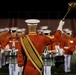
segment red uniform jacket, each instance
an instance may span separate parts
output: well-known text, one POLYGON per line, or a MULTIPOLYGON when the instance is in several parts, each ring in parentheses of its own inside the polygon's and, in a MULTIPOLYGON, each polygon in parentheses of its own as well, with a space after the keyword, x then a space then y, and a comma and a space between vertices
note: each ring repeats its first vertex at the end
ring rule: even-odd
POLYGON ((74 47, 73 42, 74 44, 74 40, 71 36, 71 38, 67 38, 64 34, 61 38, 60 45, 60 47, 64 49, 64 54, 72 54, 73 50, 74 52, 74 47))
POLYGON ((3 46, 7 39, 10 35, 11 34, 7 33, 0 36, 0 42, 1 48, 4 48, 4 46, 3 46))
POLYGON ((74 37, 74 43, 76 47, 76 37, 74 37))
POLYGON ((9 33, 5 33, 7 34, 2 35, 2 44, 1 45, 3 49, 4 49, 7 44, 8 41, 10 36, 12 35, 9 33))
POLYGON ((50 40, 52 40, 52 44, 48 46, 49 51, 50 50, 52 50, 50 49, 55 50, 55 45, 60 45, 61 32, 60 30, 57 30, 54 34, 53 36, 55 37, 50 40))
MULTIPOLYGON (((42 53, 45 47, 46 46, 50 44, 51 44, 51 42, 50 38, 47 37, 43 35, 28 35, 30 38, 35 47, 40 55, 41 57, 42 55, 42 53)), ((26 64, 26 66, 24 62, 24 68, 23 75, 40 75, 40 73, 39 72, 31 62, 31 61, 27 59, 26 64)), ((18 64, 20 67, 23 66, 23 61, 25 61, 23 54, 22 47, 18 46, 20 47, 18 53, 18 64)), ((26 54, 25 52, 25 56, 28 56, 26 54)))

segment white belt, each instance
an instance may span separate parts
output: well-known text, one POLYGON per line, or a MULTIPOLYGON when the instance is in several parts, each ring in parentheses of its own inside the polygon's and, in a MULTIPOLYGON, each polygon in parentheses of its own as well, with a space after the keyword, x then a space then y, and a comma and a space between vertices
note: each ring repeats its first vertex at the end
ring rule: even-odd
POLYGON ((67 46, 65 46, 64 49, 69 49, 69 47, 67 46))

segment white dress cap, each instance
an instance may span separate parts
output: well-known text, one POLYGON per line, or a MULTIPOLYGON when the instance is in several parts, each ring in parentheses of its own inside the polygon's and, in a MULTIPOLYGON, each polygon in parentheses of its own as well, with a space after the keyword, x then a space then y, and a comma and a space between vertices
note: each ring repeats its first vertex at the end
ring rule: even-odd
POLYGON ((70 36, 72 34, 72 30, 71 30, 67 28, 62 31, 66 32, 68 34, 69 32, 70 36))
POLYGON ((38 29, 37 32, 43 32, 43 29, 38 29))
POLYGON ((39 28, 44 29, 48 29, 48 26, 42 26, 39 28))
POLYGON ((21 29, 23 33, 24 32, 27 30, 24 28, 21 29))
POLYGON ((43 30, 43 33, 51 33, 51 30, 43 30))
POLYGON ((0 31, 1 32, 5 31, 5 29, 3 28, 1 28, 0 31))
POLYGON ((71 34, 73 32, 70 30, 65 32, 71 34))
POLYGON ((9 31, 9 28, 6 27, 5 30, 9 31))
POLYGON ((41 21, 37 19, 28 19, 24 21, 28 24, 26 25, 36 25, 41 21))
POLYGON ((19 28, 17 27, 11 27, 11 29, 10 27, 11 31, 16 30, 19 28))
POLYGON ((21 29, 17 29, 17 32, 22 32, 22 30, 21 29))
POLYGON ((65 31, 66 32, 70 30, 68 28, 64 28, 66 29, 63 29, 63 33, 65 31))
POLYGON ((10 28, 11 32, 16 32, 18 28, 19 27, 12 27, 10 28))

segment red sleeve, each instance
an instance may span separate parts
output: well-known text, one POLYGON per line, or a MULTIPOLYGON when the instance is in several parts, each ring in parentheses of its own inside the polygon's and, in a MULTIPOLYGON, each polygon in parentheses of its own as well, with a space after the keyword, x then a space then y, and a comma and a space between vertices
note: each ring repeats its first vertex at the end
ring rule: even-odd
POLYGON ((74 46, 76 46, 76 36, 74 39, 74 46))
POLYGON ((24 57, 22 49, 23 50, 21 43, 20 42, 20 40, 17 46, 18 52, 18 66, 21 67, 24 65, 24 57))
POLYGON ((61 36, 61 31, 59 30, 57 30, 54 34, 55 37, 59 39, 61 36))
POLYGON ((70 49, 71 52, 75 51, 75 44, 73 40, 73 44, 72 42, 70 49))
POLYGON ((64 49, 65 44, 65 40, 64 36, 62 36, 60 42, 60 47, 64 49))
POLYGON ((44 42, 47 46, 52 44, 52 42, 50 38, 46 36, 45 35, 44 42))
POLYGON ((51 45, 48 45, 48 50, 52 50, 51 45))
POLYGON ((9 38, 6 38, 2 44, 2 45, 3 50, 8 43, 9 41, 9 38))
POLYGON ((74 47, 70 47, 69 51, 70 50, 72 52, 76 51, 75 50, 75 48, 74 47))

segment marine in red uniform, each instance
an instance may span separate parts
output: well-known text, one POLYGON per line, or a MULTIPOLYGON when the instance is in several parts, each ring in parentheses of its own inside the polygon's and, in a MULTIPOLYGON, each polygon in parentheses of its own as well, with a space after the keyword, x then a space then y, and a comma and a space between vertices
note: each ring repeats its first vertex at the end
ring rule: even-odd
POLYGON ((2 34, 2 29, 0 29, 0 70, 2 67, 2 41, 3 43, 2 34))
POLYGON ((10 50, 9 56, 10 55, 11 59, 8 58, 8 63, 9 63, 9 75, 13 75, 14 74, 15 75, 15 74, 18 75, 18 73, 17 73, 17 69, 16 70, 17 62, 16 61, 17 61, 16 55, 17 55, 17 52, 16 52, 18 50, 17 45, 18 45, 18 39, 16 34, 17 34, 17 30, 18 28, 17 27, 11 27, 11 36, 7 39, 7 41, 4 43, 9 45, 9 50, 10 50), (12 55, 14 56, 12 57, 12 55), (14 60, 12 61, 12 60, 14 60), (14 62, 13 62, 14 61, 14 62))
POLYGON ((10 35, 9 32, 9 28, 4 28, 2 32, 1 33, 1 37, 0 38, 1 42, 2 54, 2 65, 4 66, 6 63, 5 50, 6 49, 3 49, 2 45, 10 35))
MULTIPOLYGON (((51 66, 53 65, 52 54, 53 52, 54 54, 56 50, 54 49, 52 49, 52 44, 51 44, 47 46, 44 51, 43 54, 44 67, 44 75, 51 75, 51 66)), ((51 30, 47 29, 46 29, 44 30, 43 31, 44 35, 48 37, 50 36, 51 30)))
POLYGON ((74 46, 76 50, 76 35, 74 38, 74 46))
POLYGON ((53 45, 52 43, 52 48, 55 49, 55 45, 59 45, 60 43, 59 44, 63 31, 63 26, 65 23, 65 21, 64 20, 60 20, 57 30, 55 31, 53 35, 49 36, 49 37, 52 41, 53 45))
POLYGON ((63 31, 63 26, 65 22, 63 21, 65 20, 60 20, 57 30, 55 31, 53 35, 49 36, 52 41, 52 45, 47 47, 50 49, 55 50, 56 50, 55 54, 54 52, 52 52, 53 56, 53 65, 56 65, 54 66, 58 67, 63 63, 60 61, 64 61, 63 57, 64 58, 63 54, 63 50, 61 49, 59 45, 60 45, 60 40, 63 32, 62 29, 63 31), (58 61, 59 61, 59 62, 58 63, 58 61))
POLYGON ((71 72, 71 59, 72 55, 75 50, 73 45, 74 41, 72 36, 70 35, 72 34, 71 30, 67 29, 69 30, 65 29, 64 35, 61 37, 60 46, 60 47, 64 49, 64 58, 65 56, 64 65, 64 71, 67 72, 71 72))
MULTIPOLYGON (((18 28, 16 27, 12 27, 9 29, 11 29, 10 33, 11 31, 10 35, 8 34, 4 35, 7 37, 6 39, 2 44, 2 48, 4 48, 8 45, 9 45, 9 50, 6 50, 9 51, 10 49, 10 54, 11 52, 10 56, 11 55, 13 51, 16 56, 17 54, 16 53, 16 49, 17 51, 19 47, 18 46, 18 41, 17 32, 16 32, 18 28), (9 36, 8 37, 8 35, 9 35, 9 36)), ((12 75, 18 75, 18 71, 17 73, 18 68, 16 69, 17 64, 14 63, 18 63, 16 62, 18 60, 16 59, 16 61, 12 62, 14 61, 11 61, 15 59, 14 57, 10 57, 12 58, 7 60, 9 61, 7 61, 9 64, 9 74, 12 75), (14 59, 13 59, 13 58, 14 58, 14 59)))
MULTIPOLYGON (((47 37, 43 35, 38 35, 36 34, 36 30, 37 24, 41 21, 34 19, 29 19, 25 21, 27 24, 29 29, 28 32, 29 30, 28 36, 37 50, 37 51, 39 54, 41 58, 42 54, 42 53, 44 49, 47 45, 51 44, 51 42, 50 38, 47 37)), ((23 54, 24 50, 23 52, 22 48, 18 48, 20 49, 18 52, 18 64, 20 67, 24 66, 23 71, 23 75, 32 75, 30 74, 35 75, 40 75, 40 73, 36 67, 34 65, 28 58, 26 53, 23 54), (26 64, 24 63, 25 61, 24 57, 27 58, 26 64), (25 55, 24 56, 24 54, 25 54, 25 55)), ((21 44, 22 44, 22 43, 21 42, 21 44)), ((28 45, 27 44, 27 46, 28 46, 28 45)))

